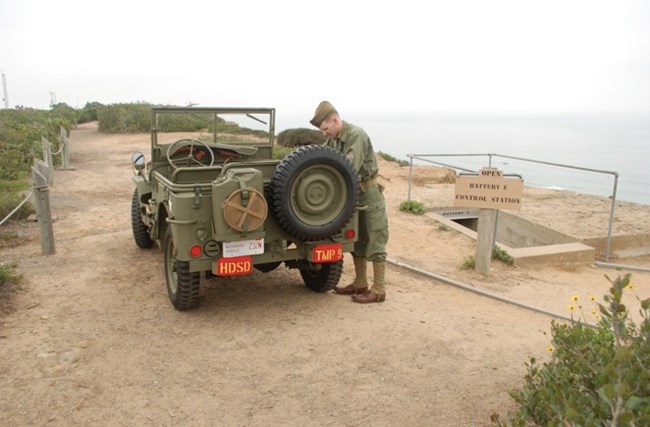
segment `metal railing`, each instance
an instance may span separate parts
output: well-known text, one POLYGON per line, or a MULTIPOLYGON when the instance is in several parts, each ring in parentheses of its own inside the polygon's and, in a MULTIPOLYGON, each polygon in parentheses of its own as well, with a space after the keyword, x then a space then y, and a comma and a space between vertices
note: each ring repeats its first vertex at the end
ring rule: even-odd
POLYGON ((609 260, 611 245, 612 226, 614 215, 619 173, 617 172, 590 168, 551 162, 512 156, 493 153, 483 153, 481 154, 406 154, 410 159, 408 185, 408 200, 411 200, 412 173, 413 163, 414 159, 421 160, 432 164, 470 173, 477 173, 477 171, 436 161, 430 160, 429 157, 488 157, 488 167, 491 167, 493 158, 497 157, 550 166, 572 169, 595 173, 611 175, 614 177, 614 181, 611 198, 611 203, 605 251, 605 261, 609 260))

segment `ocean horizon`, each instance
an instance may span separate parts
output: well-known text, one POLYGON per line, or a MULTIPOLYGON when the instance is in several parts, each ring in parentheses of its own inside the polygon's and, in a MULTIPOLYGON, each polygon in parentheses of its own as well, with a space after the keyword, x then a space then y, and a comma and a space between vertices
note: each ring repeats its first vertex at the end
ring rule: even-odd
MULTIPOLYGON (((650 117, 644 114, 604 113, 543 114, 455 113, 429 113, 425 114, 350 114, 343 119, 363 128, 370 137, 376 152, 381 151, 401 160, 411 161, 409 155, 432 155, 426 159, 458 168, 476 170, 488 166, 489 156, 448 156, 452 154, 496 154, 574 167, 574 168, 537 163, 498 156, 492 158, 492 165, 507 174, 521 175, 526 186, 561 189, 608 197, 613 196, 615 177, 617 173, 616 200, 650 205, 650 117), (592 169, 599 172, 583 170, 592 169)), ((298 127, 309 128, 309 117, 277 114, 275 132, 298 127)), ((413 164, 431 164, 416 157, 413 164)))

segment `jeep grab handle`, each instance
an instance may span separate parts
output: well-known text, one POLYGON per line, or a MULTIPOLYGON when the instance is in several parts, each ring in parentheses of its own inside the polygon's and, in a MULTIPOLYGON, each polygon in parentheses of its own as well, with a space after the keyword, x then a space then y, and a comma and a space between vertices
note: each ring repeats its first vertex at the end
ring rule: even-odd
POLYGON ((197 221, 196 219, 186 220, 178 220, 170 218, 166 218, 166 222, 169 224, 182 225, 189 225, 197 223, 197 221))

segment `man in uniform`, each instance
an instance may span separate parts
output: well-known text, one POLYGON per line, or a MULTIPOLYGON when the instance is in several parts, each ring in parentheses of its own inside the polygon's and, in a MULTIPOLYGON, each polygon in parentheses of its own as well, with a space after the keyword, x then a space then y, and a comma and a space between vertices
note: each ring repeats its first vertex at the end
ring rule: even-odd
POLYGON ((385 268, 386 254, 385 247, 388 240, 388 224, 382 185, 377 183, 378 168, 374 151, 370 139, 363 129, 342 120, 336 109, 327 101, 322 101, 318 106, 310 123, 319 129, 327 139, 324 144, 340 151, 351 161, 360 179, 360 205, 367 206, 367 209, 359 211, 359 236, 352 253, 355 269, 355 280, 345 287, 335 287, 334 292, 341 295, 351 295, 354 302, 367 303, 383 302, 385 298, 385 268), (367 278, 367 261, 372 261, 374 279, 372 288, 369 289, 367 278))

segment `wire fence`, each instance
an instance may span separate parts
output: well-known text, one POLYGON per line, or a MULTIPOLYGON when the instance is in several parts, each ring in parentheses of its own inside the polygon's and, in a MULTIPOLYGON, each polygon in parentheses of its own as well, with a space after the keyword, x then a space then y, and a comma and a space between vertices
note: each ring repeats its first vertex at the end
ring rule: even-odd
POLYGON ((62 165, 61 170, 75 170, 70 166, 69 155, 69 145, 67 132, 64 127, 60 127, 60 134, 61 144, 57 152, 53 152, 51 143, 46 138, 42 137, 41 142, 43 149, 43 160, 35 158, 32 167, 32 174, 33 188, 17 206, 4 218, 0 222, 0 227, 13 216, 33 197, 34 206, 38 222, 42 253, 46 255, 53 254, 55 251, 50 205, 49 200, 49 185, 54 184, 54 173, 53 156, 62 155, 62 165))

